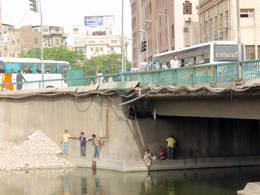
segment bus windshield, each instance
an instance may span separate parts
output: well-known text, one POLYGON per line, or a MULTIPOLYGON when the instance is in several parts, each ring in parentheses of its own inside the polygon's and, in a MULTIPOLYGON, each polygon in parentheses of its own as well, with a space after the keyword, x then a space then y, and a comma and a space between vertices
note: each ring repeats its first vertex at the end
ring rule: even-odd
MULTIPOLYGON (((214 61, 219 62, 233 61, 237 61, 238 59, 238 46, 236 45, 214 45, 214 61)), ((242 48, 242 57, 243 55, 243 46, 242 48)))

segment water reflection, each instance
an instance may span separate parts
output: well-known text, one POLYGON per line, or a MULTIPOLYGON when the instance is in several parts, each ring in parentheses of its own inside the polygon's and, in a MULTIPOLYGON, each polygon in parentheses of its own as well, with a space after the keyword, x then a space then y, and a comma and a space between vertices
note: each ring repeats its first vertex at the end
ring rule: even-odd
POLYGON ((87 195, 87 177, 81 177, 81 195, 87 195))
POLYGON ((250 167, 246 168, 238 168, 220 169, 200 170, 151 172, 150 174, 145 172, 137 173, 122 173, 98 170, 94 172, 90 169, 76 169, 68 171, 61 170, 59 171, 31 171, 28 173, 23 172, 18 173, 6 174, 0 172, 0 184, 1 182, 0 194, 16 195, 20 195, 24 194, 29 195, 79 195, 77 194, 86 195, 170 195, 235 195, 237 189, 242 189, 247 182, 260 181, 260 167, 250 167))

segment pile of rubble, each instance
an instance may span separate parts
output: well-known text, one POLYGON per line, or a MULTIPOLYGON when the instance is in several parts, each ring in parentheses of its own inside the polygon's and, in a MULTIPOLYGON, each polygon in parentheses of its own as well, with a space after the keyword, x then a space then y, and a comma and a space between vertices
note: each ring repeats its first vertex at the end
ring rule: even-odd
POLYGON ((11 142, 4 141, 0 141, 0 170, 3 171, 13 170, 34 169, 52 169, 50 168, 56 169, 63 168, 74 167, 72 163, 60 156, 61 151, 58 145, 55 143, 47 136, 41 131, 37 130, 29 136, 26 140, 19 144, 11 142))

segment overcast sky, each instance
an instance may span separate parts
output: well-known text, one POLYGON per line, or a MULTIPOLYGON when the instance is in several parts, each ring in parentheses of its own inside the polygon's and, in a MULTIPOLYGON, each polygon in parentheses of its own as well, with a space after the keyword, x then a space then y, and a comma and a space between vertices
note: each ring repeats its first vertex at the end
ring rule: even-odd
MULTIPOLYGON (((44 25, 56 25, 65 27, 65 32, 67 33, 71 32, 73 24, 84 24, 84 16, 91 15, 115 15, 115 22, 113 30, 115 34, 121 34, 121 0, 42 0, 43 8, 43 13, 44 17, 43 21, 44 25)), ((29 0, 0 0, 2 8, 2 19, 3 23, 14 25, 16 27, 29 24, 34 25, 40 25, 39 14, 36 14, 29 10, 29 0)), ((130 0, 124 0, 125 4, 125 31, 129 38, 131 37, 131 17, 130 0)))

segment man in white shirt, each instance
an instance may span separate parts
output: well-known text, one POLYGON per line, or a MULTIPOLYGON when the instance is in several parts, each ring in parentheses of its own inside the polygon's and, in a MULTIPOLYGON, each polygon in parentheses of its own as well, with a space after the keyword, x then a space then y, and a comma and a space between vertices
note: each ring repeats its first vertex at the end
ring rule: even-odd
POLYGON ((173 56, 172 60, 170 62, 170 68, 175 69, 175 68, 179 68, 180 66, 180 62, 178 61, 176 56, 173 56))

